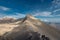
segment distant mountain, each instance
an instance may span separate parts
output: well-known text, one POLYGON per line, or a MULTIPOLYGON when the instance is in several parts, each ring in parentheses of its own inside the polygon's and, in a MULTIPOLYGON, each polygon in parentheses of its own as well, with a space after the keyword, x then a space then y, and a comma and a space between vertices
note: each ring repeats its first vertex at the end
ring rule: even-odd
POLYGON ((17 19, 6 17, 2 18, 0 18, 0 23, 10 23, 15 21, 17 19))
POLYGON ((59 30, 60 30, 60 23, 50 22, 45 22, 46 24, 51 26, 59 30))
POLYGON ((10 39, 12 38, 16 40, 17 39, 17 37, 20 37, 23 38, 25 32, 28 31, 28 32, 37 32, 40 33, 41 35, 45 35, 50 38, 50 40, 60 40, 60 30, 58 30, 53 27, 52 27, 50 25, 47 25, 46 23, 43 22, 42 21, 37 19, 37 18, 33 17, 32 15, 27 15, 26 17, 22 18, 22 20, 19 19, 19 20, 17 19, 17 21, 14 23, 12 23, 17 25, 19 26, 15 27, 9 32, 3 35, 5 38, 9 38, 10 39), (20 20, 20 21, 19 21, 20 20))

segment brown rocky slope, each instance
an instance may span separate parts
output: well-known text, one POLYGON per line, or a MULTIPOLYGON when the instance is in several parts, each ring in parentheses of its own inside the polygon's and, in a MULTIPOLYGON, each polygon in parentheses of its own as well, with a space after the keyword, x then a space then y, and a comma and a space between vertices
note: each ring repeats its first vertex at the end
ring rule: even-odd
MULTIPOLYGON (((17 24, 18 26, 14 28, 12 28, 14 29, 9 32, 3 35, 4 38, 11 38, 9 39, 13 38, 14 39, 20 35, 23 39, 23 37, 22 35, 24 35, 26 31, 27 32, 29 33, 30 32, 37 32, 41 34, 41 35, 45 35, 51 39, 49 40, 60 40, 60 31, 48 25, 47 25, 43 22, 30 15, 27 15, 24 19, 19 22, 19 21, 17 21, 18 23, 17 24)), ((27 34, 27 35, 28 35, 29 34, 27 34)))

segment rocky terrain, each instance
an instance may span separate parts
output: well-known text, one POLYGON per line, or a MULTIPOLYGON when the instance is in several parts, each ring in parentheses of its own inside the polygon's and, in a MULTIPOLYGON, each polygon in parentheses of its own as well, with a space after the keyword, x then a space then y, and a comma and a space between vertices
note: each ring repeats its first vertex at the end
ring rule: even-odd
MULTIPOLYGON (((8 40, 23 40, 23 39, 29 37, 27 35, 31 34, 30 35, 35 33, 33 32, 36 32, 41 35, 45 35, 45 36, 50 38, 50 40, 60 40, 60 30, 56 29, 55 28, 51 26, 46 24, 40 20, 36 18, 31 15, 27 15, 27 16, 23 18, 18 20, 18 19, 13 22, 9 23, 3 23, 1 24, 0 22, 0 28, 1 32, 0 30, 0 36, 3 38, 1 40, 3 39, 8 40), (20 37, 21 39, 19 39, 20 37)), ((38 36, 37 35, 37 37, 38 37, 38 36)), ((33 40, 33 39, 32 38, 32 40, 33 40)))

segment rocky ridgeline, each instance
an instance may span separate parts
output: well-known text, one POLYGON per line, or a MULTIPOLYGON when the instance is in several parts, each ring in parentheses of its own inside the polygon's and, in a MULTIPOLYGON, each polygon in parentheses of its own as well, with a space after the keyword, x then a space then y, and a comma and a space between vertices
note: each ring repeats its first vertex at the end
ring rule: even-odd
MULTIPOLYGON (((0 40, 60 40, 60 31, 54 28, 49 25, 46 24, 40 20, 39 20, 34 17, 30 15, 27 15, 27 16, 21 19, 17 19, 13 24, 15 24, 19 26, 15 27, 10 31, 5 33, 4 35, 0 36, 0 40)), ((8 20, 8 22, 9 22, 9 21, 8 20)), ((8 25, 8 27, 9 27, 9 26, 8 25)), ((9 29, 8 28, 8 30, 9 30, 9 29)))
POLYGON ((7 37, 7 38, 3 35, 4 36, 0 36, 0 40, 50 40, 49 37, 44 36, 46 35, 40 35, 40 33, 36 32, 30 32, 32 33, 26 32, 22 33, 21 35, 11 38, 12 37, 7 37))

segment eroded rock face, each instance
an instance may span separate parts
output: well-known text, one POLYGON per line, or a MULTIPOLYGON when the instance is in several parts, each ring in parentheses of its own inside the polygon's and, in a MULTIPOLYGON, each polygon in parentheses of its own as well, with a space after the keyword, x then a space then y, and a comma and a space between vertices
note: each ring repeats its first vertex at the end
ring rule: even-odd
MULTIPOLYGON (((1 37, 0 36, 0 40, 50 40, 48 36, 47 38, 45 35, 40 35, 40 33, 36 32, 31 31, 33 32, 31 32, 25 31, 19 34, 17 34, 14 36, 11 35, 6 37, 6 35, 5 35, 1 37)), ((8 33, 7 32, 7 34, 8 34, 8 33)))
MULTIPOLYGON (((40 34, 42 34, 43 36, 43 34, 50 38, 52 40, 60 40, 60 31, 59 31, 56 29, 48 25, 47 25, 41 21, 38 20, 32 16, 29 15, 27 16, 19 22, 20 21, 16 21, 19 23, 14 22, 16 23, 13 23, 13 24, 17 23, 15 24, 19 26, 13 28, 10 32, 8 32, 3 35, 2 34, 2 39, 7 40, 29 40, 27 39, 32 40, 38 40, 36 39, 40 40, 40 34)), ((45 40, 45 37, 44 38, 45 40)), ((42 40, 43 40, 43 39, 42 38, 42 40)))

